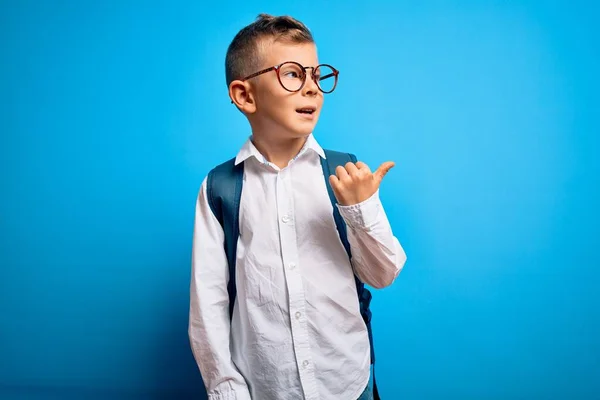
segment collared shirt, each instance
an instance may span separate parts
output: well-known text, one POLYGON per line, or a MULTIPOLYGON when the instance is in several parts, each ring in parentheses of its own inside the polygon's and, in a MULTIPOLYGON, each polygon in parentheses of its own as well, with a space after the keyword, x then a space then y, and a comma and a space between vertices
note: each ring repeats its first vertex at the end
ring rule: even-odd
POLYGON ((362 203, 349 206, 337 206, 348 227, 348 237, 352 253, 351 263, 338 235, 320 161, 326 155, 311 134, 299 154, 282 169, 267 161, 249 138, 236 157, 236 164, 244 162, 244 180, 241 198, 236 268, 237 295, 231 321, 229 316, 227 284, 229 275, 227 261, 223 246, 224 232, 208 205, 205 177, 197 199, 193 244, 189 331, 190 343, 210 400, 355 400, 368 384, 370 372, 370 349, 367 329, 359 310, 354 273, 365 283, 377 289, 390 285, 404 266, 406 255, 393 233, 377 193, 362 203))

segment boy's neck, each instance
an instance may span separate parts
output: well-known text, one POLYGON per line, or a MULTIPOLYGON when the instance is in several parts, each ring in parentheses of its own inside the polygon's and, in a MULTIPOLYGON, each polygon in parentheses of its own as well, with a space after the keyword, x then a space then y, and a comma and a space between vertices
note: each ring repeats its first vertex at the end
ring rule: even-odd
POLYGON ((253 134, 251 139, 253 144, 262 155, 270 162, 276 165, 281 169, 285 168, 288 164, 300 151, 305 144, 309 136, 283 140, 274 140, 270 137, 266 136, 253 134))

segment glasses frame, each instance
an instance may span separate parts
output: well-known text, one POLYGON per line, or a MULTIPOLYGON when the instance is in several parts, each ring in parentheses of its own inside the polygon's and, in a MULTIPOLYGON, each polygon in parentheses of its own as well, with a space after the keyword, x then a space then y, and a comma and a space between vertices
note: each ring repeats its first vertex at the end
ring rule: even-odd
POLYGON ((339 70, 328 64, 320 64, 315 67, 303 67, 300 63, 293 61, 286 61, 279 64, 262 70, 252 74, 240 80, 245 81, 271 71, 275 71, 280 84, 286 91, 294 93, 295 92, 300 92, 306 83, 307 73, 307 69, 311 69, 311 77, 316 84, 317 88, 323 93, 328 94, 333 92, 337 86, 339 73, 339 70), (304 72, 303 77, 303 81, 300 87, 296 90, 291 90, 285 87, 281 80, 280 73, 280 69, 283 65, 292 63, 296 65, 304 72), (334 76, 336 78, 332 89, 328 91, 324 91, 319 84, 319 83, 315 76, 315 71, 320 67, 329 67, 333 72, 327 75, 320 77, 321 80, 334 76))

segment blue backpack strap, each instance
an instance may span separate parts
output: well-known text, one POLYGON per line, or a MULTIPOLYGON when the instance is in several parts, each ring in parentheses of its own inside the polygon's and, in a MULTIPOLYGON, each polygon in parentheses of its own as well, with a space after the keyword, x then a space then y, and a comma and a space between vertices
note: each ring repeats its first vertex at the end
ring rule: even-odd
POLYGON ((236 280, 235 273, 237 241, 239 236, 239 211, 243 180, 243 162, 235 166, 235 159, 232 159, 219 165, 209 172, 207 180, 207 194, 209 205, 213 213, 223 228, 224 232, 224 248, 226 253, 229 269, 228 293, 229 295, 229 307, 230 319, 233 314, 233 310, 236 296, 236 280))
MULTIPOLYGON (((333 206, 333 211, 335 223, 342 243, 350 259, 352 259, 350 245, 347 238, 347 227, 336 206, 337 200, 329 181, 329 176, 335 174, 335 169, 339 166, 343 166, 349 162, 357 163, 356 155, 329 150, 324 150, 327 159, 321 159, 321 164, 330 200, 333 206)), ((380 400, 374 372, 375 356, 371 323, 372 315, 370 309, 370 304, 372 297, 371 293, 359 279, 355 274, 355 279, 361 314, 367 327, 371 354, 371 362, 373 365, 374 400, 380 400)))

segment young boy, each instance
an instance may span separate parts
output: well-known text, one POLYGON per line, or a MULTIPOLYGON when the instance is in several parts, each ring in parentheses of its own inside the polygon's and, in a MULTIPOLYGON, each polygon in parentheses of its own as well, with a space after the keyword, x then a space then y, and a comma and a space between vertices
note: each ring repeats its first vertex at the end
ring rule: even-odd
POLYGON ((261 14, 256 21, 240 31, 229 46, 226 58, 226 78, 232 103, 247 117, 253 133, 236 156, 235 165, 243 163, 243 185, 239 210, 239 237, 237 243, 235 271, 237 293, 230 312, 228 292, 229 269, 224 244, 224 231, 209 204, 206 178, 202 184, 197 201, 193 246, 189 335, 192 349, 208 393, 209 400, 294 400, 298 399, 351 400, 372 398, 370 386, 370 344, 366 325, 360 313, 355 276, 372 287, 381 288, 391 284, 404 266, 406 255, 393 233, 378 196, 379 184, 394 163, 388 161, 373 173, 363 162, 349 163, 337 168, 328 178, 337 199, 339 210, 346 224, 352 257, 351 262, 338 234, 321 162, 326 155, 312 134, 320 114, 324 95, 335 89, 339 73, 334 67, 319 64, 315 43, 309 30, 300 22, 290 17, 277 17, 261 14))

